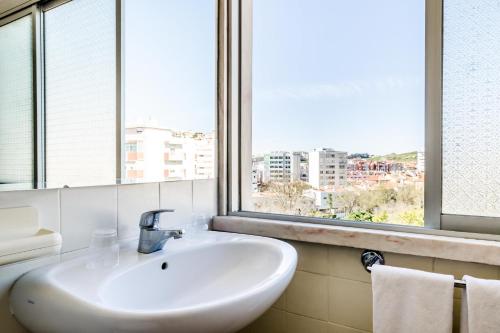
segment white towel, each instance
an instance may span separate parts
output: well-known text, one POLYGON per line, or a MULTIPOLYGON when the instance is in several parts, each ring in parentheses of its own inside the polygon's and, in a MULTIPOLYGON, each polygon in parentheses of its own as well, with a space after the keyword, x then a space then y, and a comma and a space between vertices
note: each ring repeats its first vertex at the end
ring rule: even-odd
POLYGON ((452 333, 452 326, 454 277, 450 275, 445 275, 409 269, 392 267, 383 265, 373 265, 372 269, 373 311, 373 333, 452 333))
POLYGON ((492 280, 480 279, 469 276, 462 277, 466 282, 466 289, 462 291, 461 327, 461 333, 496 333, 500 331, 500 281, 496 280, 492 280))

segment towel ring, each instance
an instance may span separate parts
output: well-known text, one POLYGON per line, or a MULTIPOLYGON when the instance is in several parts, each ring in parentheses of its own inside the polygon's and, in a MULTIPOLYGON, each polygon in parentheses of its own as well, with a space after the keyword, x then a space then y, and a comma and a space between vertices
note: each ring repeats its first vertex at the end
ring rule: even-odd
POLYGON ((371 273, 371 266, 375 264, 379 264, 384 265, 385 261, 383 254, 381 252, 373 250, 364 250, 361 255, 361 261, 363 265, 363 266, 367 272, 371 273))

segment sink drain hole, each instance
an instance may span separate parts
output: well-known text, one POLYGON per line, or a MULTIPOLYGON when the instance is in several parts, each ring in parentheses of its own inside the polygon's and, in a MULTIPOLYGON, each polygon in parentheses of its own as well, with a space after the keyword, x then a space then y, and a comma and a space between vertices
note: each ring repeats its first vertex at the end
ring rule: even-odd
POLYGON ((167 262, 163 262, 161 266, 162 271, 163 270, 167 269, 168 265, 167 262))

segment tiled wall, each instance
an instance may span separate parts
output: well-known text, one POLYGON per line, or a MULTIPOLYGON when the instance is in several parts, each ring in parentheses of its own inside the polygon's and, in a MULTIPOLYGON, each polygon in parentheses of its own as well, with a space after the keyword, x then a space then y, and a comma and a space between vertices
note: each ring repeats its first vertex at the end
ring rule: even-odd
MULTIPOLYGON (((299 257, 297 271, 291 283, 285 292, 272 308, 256 321, 239 333, 352 333, 371 332, 372 326, 372 300, 370 276, 361 265, 360 258, 362 250, 352 248, 295 242, 289 242, 297 249, 299 257)), ((465 274, 483 278, 500 279, 500 267, 471 263, 453 261, 441 259, 388 253, 384 253, 387 265, 417 269, 455 275, 458 280, 465 274)), ((454 303, 454 332, 459 332, 460 290, 456 288, 454 303)))
MULTIPOLYGON (((0 208, 31 206, 37 208, 40 223, 42 227, 61 233, 63 239, 62 256, 71 256, 74 252, 88 247, 92 232, 96 228, 117 228, 119 239, 138 237, 139 231, 138 223, 140 214, 149 210, 161 208, 171 208, 177 211, 163 215, 160 224, 165 228, 174 228, 190 222, 192 214, 203 214, 208 217, 215 216, 217 207, 216 180, 183 181, 141 184, 74 188, 64 189, 0 192, 0 208)), ((60 256, 54 256, 0 266, 0 332, 16 333, 25 331, 12 317, 8 309, 8 291, 15 280, 22 274, 37 267, 59 261, 60 256)))

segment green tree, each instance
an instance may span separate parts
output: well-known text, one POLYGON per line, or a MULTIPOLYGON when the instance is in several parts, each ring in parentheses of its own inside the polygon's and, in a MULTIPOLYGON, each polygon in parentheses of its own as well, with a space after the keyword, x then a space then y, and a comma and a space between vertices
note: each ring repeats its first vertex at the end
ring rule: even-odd
POLYGON ((413 209, 415 210, 406 211, 400 214, 399 217, 402 223, 406 225, 417 226, 424 226, 424 217, 423 210, 421 209, 413 209))
POLYGON ((372 219, 373 222, 385 222, 387 221, 389 217, 387 211, 382 211, 381 213, 377 214, 374 215, 372 219))
POLYGON ((374 217, 372 213, 367 211, 356 211, 349 213, 346 217, 347 220, 358 221, 365 221, 372 222, 374 217))

